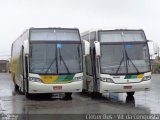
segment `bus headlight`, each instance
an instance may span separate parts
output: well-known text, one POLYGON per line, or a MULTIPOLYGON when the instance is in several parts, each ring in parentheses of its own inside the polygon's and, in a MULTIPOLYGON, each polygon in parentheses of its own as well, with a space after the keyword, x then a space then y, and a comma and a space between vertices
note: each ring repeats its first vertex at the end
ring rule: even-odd
POLYGON ((144 76, 142 79, 142 81, 146 81, 151 79, 151 75, 147 76, 144 76))
POLYGON ((75 81, 79 81, 83 80, 83 76, 78 76, 80 77, 76 77, 72 80, 75 81))
POLYGON ((29 80, 33 82, 40 82, 42 81, 38 78, 30 77, 29 80))
POLYGON ((112 79, 110 78, 100 78, 101 81, 110 83, 114 83, 112 79))

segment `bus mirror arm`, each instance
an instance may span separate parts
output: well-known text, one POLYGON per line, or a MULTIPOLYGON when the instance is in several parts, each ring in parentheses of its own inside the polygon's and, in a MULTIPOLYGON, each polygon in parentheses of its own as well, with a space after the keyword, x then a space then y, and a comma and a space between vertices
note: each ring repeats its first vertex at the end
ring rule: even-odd
POLYGON ((94 42, 95 46, 95 53, 98 58, 100 55, 100 43, 97 41, 94 42))
POLYGON ((153 42, 153 40, 147 40, 147 42, 153 42))

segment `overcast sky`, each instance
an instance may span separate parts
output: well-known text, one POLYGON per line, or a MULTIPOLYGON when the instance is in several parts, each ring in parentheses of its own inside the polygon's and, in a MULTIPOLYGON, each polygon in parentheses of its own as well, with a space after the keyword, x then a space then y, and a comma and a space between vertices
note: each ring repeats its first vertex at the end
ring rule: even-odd
POLYGON ((145 32, 148 39, 154 41, 160 45, 160 27, 160 0, 0 0, 0 59, 8 57, 5 55, 10 55, 10 51, 12 42, 26 29, 32 27, 75 27, 79 28, 81 32, 88 29, 93 28, 104 28, 108 27, 112 28, 116 27, 121 28, 142 28, 145 32))

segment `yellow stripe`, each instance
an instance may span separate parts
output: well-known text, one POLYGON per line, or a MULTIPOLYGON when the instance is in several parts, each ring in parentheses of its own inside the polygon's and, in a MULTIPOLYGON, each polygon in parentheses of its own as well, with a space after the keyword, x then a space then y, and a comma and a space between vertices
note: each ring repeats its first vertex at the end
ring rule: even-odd
POLYGON ((41 79, 43 83, 49 84, 52 83, 57 80, 58 76, 59 75, 40 75, 40 79, 41 79))
POLYGON ((143 78, 144 75, 143 74, 139 74, 138 76, 137 74, 137 78, 143 78))

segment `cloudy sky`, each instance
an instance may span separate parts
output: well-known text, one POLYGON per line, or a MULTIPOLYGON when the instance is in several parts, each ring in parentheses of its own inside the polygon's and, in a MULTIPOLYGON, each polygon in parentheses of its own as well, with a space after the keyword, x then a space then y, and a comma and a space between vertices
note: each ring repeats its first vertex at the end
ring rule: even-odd
MULTIPOLYGON (((160 32, 159 28, 160 24, 160 0, 0 0, 0 59, 9 57, 12 42, 26 29, 32 27, 75 27, 79 28, 81 32, 88 29, 93 28, 115 28, 113 27, 120 28, 142 28, 145 32, 148 39, 154 41, 156 45, 160 45, 160 32)), ((153 52, 153 45, 151 42, 151 52, 153 52)))

